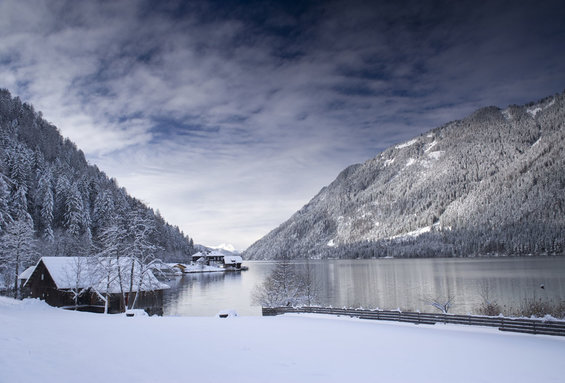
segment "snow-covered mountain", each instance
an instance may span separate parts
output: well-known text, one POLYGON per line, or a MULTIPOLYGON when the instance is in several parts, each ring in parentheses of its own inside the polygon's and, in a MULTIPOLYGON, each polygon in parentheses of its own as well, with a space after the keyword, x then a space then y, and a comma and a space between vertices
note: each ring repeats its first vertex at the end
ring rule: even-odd
POLYGON ((221 243, 223 244, 221 244, 217 246, 212 246, 210 247, 211 249, 224 251, 233 254, 239 254, 240 252, 231 244, 221 243))
POLYGON ((236 250, 234 246, 230 244, 227 244, 223 243, 217 246, 207 246, 198 244, 194 245, 197 250, 202 252, 203 251, 208 253, 212 251, 216 251, 226 255, 239 255, 240 251, 236 250))
POLYGON ((463 120, 454 121, 406 142, 388 149, 363 164, 352 165, 341 172, 335 180, 288 220, 248 248, 243 255, 249 259, 273 259, 286 253, 293 257, 333 257, 344 258, 398 256, 468 256, 488 254, 524 255, 529 254, 562 254, 565 247, 565 92, 524 106, 511 106, 503 110, 496 107, 481 108, 463 120))

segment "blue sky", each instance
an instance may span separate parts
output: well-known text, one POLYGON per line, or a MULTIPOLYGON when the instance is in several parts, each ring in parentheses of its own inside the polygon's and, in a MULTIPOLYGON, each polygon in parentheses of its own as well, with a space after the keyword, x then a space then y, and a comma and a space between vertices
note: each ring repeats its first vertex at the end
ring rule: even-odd
POLYGON ((394 2, 338 1, 107 1, 3 0, 0 4, 0 85, 31 104, 85 152, 87 158, 141 199, 202 244, 231 243, 242 250, 288 218, 349 165, 370 159, 386 148, 488 105, 504 106, 532 101, 565 90, 565 11, 561 1, 398 1, 394 2))

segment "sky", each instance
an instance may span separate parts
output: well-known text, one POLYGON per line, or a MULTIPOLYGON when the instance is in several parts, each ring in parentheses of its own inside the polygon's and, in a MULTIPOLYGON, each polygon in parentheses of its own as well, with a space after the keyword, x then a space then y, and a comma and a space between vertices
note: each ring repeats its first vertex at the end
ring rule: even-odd
POLYGON ((539 1, 251 1, 218 0, 170 1, 127 0, 119 1, 0 0, 0 86, 32 105, 82 150, 90 161, 128 190, 200 243, 212 246, 227 242, 241 251, 289 218, 347 166, 370 159, 388 147, 465 116, 480 107, 492 105, 501 107, 533 101, 565 90, 565 6, 561 0, 539 1))

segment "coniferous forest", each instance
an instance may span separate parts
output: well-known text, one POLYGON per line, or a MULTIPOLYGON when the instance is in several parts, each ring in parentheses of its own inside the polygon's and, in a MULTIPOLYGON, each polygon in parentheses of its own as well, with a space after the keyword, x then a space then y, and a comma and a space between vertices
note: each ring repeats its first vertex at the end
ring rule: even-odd
POLYGON ((350 166, 292 217, 247 249, 244 255, 251 259, 274 259, 284 255, 299 258, 446 257, 489 256, 561 255, 565 249, 565 92, 522 106, 512 105, 505 109, 485 106, 462 120, 450 122, 404 143, 390 148, 364 163, 350 166))
POLYGON ((0 282, 1 288, 14 286, 14 274, 33 264, 42 256, 85 256, 105 253, 109 247, 119 245, 133 250, 140 237, 139 228, 143 227, 143 246, 163 261, 187 261, 194 250, 193 240, 176 227, 170 225, 156 212, 128 194, 117 182, 86 161, 84 154, 69 140, 62 137, 57 128, 43 119, 41 113, 35 111, 33 107, 12 96, 8 90, 0 90, 0 282))

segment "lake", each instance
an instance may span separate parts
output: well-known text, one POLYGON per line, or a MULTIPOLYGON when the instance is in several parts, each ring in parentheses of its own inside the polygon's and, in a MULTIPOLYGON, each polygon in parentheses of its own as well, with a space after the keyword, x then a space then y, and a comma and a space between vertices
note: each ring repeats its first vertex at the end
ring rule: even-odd
MULTIPOLYGON (((498 258, 387 259, 355 260, 311 260, 310 266, 319 288, 319 303, 324 306, 393 309, 399 308, 405 311, 419 310, 423 312, 434 312, 433 308, 424 301, 429 298, 451 295, 455 300, 455 306, 450 312, 462 314, 472 313, 482 301, 481 294, 488 290, 489 298, 497 301, 501 306, 517 307, 525 300, 548 300, 557 302, 565 300, 565 257, 529 257, 521 258, 505 257, 498 258)), ((172 287, 164 293, 164 314, 179 316, 212 316, 224 309, 234 309, 241 315, 261 315, 261 308, 252 304, 251 295, 255 286, 264 280, 274 265, 272 261, 244 261, 250 270, 240 272, 188 274, 166 281, 172 287)), ((305 261, 295 261, 296 269, 305 268, 305 261)))

